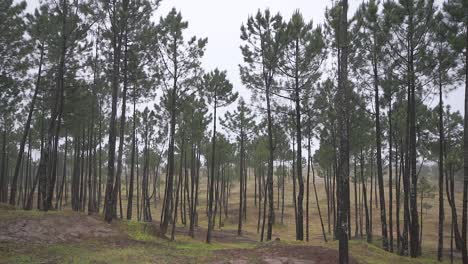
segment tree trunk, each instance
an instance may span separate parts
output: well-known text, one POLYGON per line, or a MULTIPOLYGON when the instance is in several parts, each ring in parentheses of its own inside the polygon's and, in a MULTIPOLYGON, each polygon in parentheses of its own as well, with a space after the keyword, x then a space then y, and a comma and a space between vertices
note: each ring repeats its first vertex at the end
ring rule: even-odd
MULTIPOLYGON (((408 57, 409 92, 410 97, 408 102, 409 104, 409 144, 410 178, 411 176, 410 201, 411 224, 410 233, 410 253, 411 257, 416 257, 420 255, 419 226, 417 203, 417 171, 416 128, 416 91, 414 63, 414 52, 413 41, 409 41, 409 59, 408 57)), ((408 34, 412 40, 414 32, 413 17, 410 15, 408 34)), ((467 153, 467 162, 468 160, 468 151, 467 153)))
POLYGON ((371 228, 369 210, 367 200, 368 202, 367 195, 366 185, 365 181, 368 181, 364 179, 364 159, 363 150, 361 146, 360 168, 361 174, 361 180, 363 196, 365 212, 365 220, 366 232, 367 242, 370 243, 372 242, 372 232, 371 228))
POLYGON ((443 197, 444 183, 444 158, 443 160, 444 154, 444 144, 445 138, 444 140, 443 113, 443 93, 441 75, 441 67, 439 64, 439 126, 439 179, 438 183, 439 191, 439 212, 438 235, 438 250, 437 257, 438 261, 442 261, 443 251, 443 240, 444 214, 444 201, 443 197))
MULTIPOLYGON (((66 178, 67 162, 67 158, 68 140, 68 128, 65 133, 65 144, 64 153, 63 168, 61 186, 59 192, 58 191, 56 202, 55 209, 58 209, 59 208, 59 204, 61 204, 62 196, 65 185, 66 178)), ((61 205, 60 208, 61 210, 61 205)))
POLYGON ((355 210, 355 236, 357 239, 359 230, 358 219, 358 198, 357 183, 358 179, 357 178, 357 169, 356 156, 354 155, 354 177, 354 192, 355 210))
MULTIPOLYGON (((464 113, 464 126, 463 149, 464 171, 464 181, 463 194, 462 229, 462 238, 463 242, 462 255, 463 263, 468 263, 467 240, 468 211, 468 24, 466 24, 465 29, 465 90, 464 113)), ((466 5, 465 7, 465 16, 466 14, 466 5)))
MULTIPOLYGON (((112 55, 113 57, 111 83, 112 90, 111 113, 109 122, 108 153, 108 171, 105 195, 105 201, 104 208, 105 206, 104 218, 107 222, 111 222, 115 214, 114 210, 115 206, 114 192, 115 170, 116 134, 116 123, 117 107, 119 90, 120 68, 121 46, 122 42, 121 33, 119 30, 117 18, 117 14, 112 14, 112 28, 111 26, 112 33, 112 55)), ((128 1, 124 1, 124 5, 128 5, 128 1)))
POLYGON ((309 190, 310 180, 311 154, 310 133, 308 136, 308 150, 307 171, 307 175, 306 198, 306 241, 309 241, 309 190))
POLYGON ((238 230, 237 234, 240 236, 242 233, 242 225, 243 205, 243 187, 245 183, 244 182, 244 178, 243 174, 244 170, 243 164, 244 165, 244 138, 243 129, 241 126, 240 143, 240 172, 239 177, 240 181, 239 192, 239 200, 240 198, 239 207, 238 226, 238 230))
POLYGON ((117 169, 115 183, 112 195, 113 196, 114 216, 115 218, 117 215, 116 209, 117 201, 117 195, 119 195, 120 206, 121 216, 122 218, 122 208, 120 196, 121 188, 122 164, 123 153, 125 133, 126 111, 127 96, 128 84, 128 64, 127 66, 128 58, 128 34, 127 23, 125 23, 123 46, 124 46, 123 77, 122 103, 121 110, 120 122, 119 131, 119 142, 117 158, 117 169))
MULTIPOLYGON (((7 201, 6 200, 8 196, 8 183, 6 166, 7 156, 7 152, 6 143, 7 145, 6 138, 6 129, 4 129, 2 133, 2 160, 0 170, 0 184, 1 182, 0 190, 2 191, 1 196, 1 198, 2 202, 7 201)), ((15 203, 13 200, 13 205, 15 205, 15 203)), ((11 188, 13 189, 13 185, 11 188)))
MULTIPOLYGON (((296 69, 295 80, 295 106, 296 114, 295 112, 296 138, 296 143, 297 147, 296 149, 297 153, 296 158, 296 165, 298 184, 299 189, 297 199, 297 217, 296 240, 304 240, 303 213, 303 203, 304 185, 304 181, 302 175, 302 146, 301 107, 300 96, 299 77, 296 69)), ((296 54, 298 54, 298 40, 296 40, 296 54)), ((273 159, 273 154, 271 154, 271 159, 273 159)), ((270 162, 273 163, 273 161, 270 162)), ((273 165, 270 166, 273 167, 273 165)))
POLYGON ((20 165, 21 163, 26 141, 29 133, 30 126, 32 119, 32 115, 34 110, 36 99, 40 89, 40 85, 42 70, 43 59, 44 53, 44 47, 42 43, 39 48, 40 50, 40 58, 39 63, 38 74, 35 86, 34 92, 30 106, 27 120, 25 125, 21 142, 16 162, 11 187, 10 194, 10 198, 9 202, 11 206, 15 204, 16 194, 17 183, 19 172, 20 165))
POLYGON ((129 189, 128 193, 127 216, 127 220, 131 220, 132 218, 133 202, 134 180, 135 163, 136 139, 136 87, 134 88, 133 103, 133 119, 132 138, 131 161, 130 178, 129 189))
POLYGON ((392 130, 392 105, 391 98, 390 98, 388 114, 389 122, 389 188, 389 241, 389 248, 390 252, 394 253, 393 240, 393 180, 392 151, 393 151, 392 147, 392 137, 393 139, 392 130))
MULTIPOLYGON (((265 202, 267 198, 268 200, 269 210, 268 217, 267 241, 270 241, 272 237, 272 232, 275 215, 274 214, 274 205, 273 182, 273 171, 274 153, 273 130, 273 124, 271 112, 270 91, 269 83, 266 88, 267 113, 267 120, 269 149, 268 168, 267 179, 266 184, 268 196, 269 197, 265 196, 265 202)), ((302 197, 301 202, 300 208, 302 209, 302 197)), ((300 236, 302 241, 303 234, 300 236)), ((302 194, 303 192, 303 185, 302 187, 302 194)), ((302 211, 301 212, 301 218, 302 216, 302 211)))
POLYGON ((339 240, 339 264, 345 264, 349 263, 348 246, 348 232, 349 180, 349 112, 350 88, 348 84, 347 66, 348 58, 348 23, 347 19, 348 5, 348 0, 342 0, 341 3, 342 10, 340 20, 339 41, 340 53, 339 81, 337 94, 339 138, 340 154, 337 177, 337 196, 341 199, 337 199, 338 203, 337 226, 337 236, 339 240))
POLYGON ((319 201, 317 192, 316 188, 315 179, 315 173, 313 164, 311 164, 313 179, 313 185, 315 196, 316 203, 318 211, 319 217, 320 220, 323 237, 325 242, 327 242, 326 234, 323 221, 322 218, 319 201))
POLYGON ((213 126, 212 146, 211 169, 211 178, 210 187, 208 191, 209 193, 209 197, 208 208, 209 206, 208 215, 208 225, 206 241, 208 243, 212 242, 211 241, 211 236, 212 228, 214 227, 213 218, 213 198, 214 184, 215 166, 215 162, 216 156, 215 152, 216 144, 216 127, 217 115, 216 117, 217 103, 216 93, 215 91, 214 100, 214 106, 213 111, 214 109, 213 126))
MULTIPOLYGON (((169 137, 168 160, 168 171, 166 179, 166 186, 164 207, 163 213, 163 217, 160 228, 162 234, 166 234, 168 227, 172 214, 172 199, 173 193, 174 171, 175 134, 176 122, 176 107, 177 99, 176 101, 177 93, 177 78, 174 78, 173 82, 173 86, 171 98, 170 111, 170 133, 169 137)), ((174 39, 174 52, 173 57, 174 69, 173 71, 175 77, 178 73, 177 60, 177 55, 176 48, 177 39, 174 39)))

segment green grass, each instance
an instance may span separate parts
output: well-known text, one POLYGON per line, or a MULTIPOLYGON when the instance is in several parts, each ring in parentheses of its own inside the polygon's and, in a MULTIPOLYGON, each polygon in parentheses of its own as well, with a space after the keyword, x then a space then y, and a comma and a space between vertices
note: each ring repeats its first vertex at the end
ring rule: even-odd
MULTIPOLYGON (((332 241, 332 236, 327 233, 327 239, 332 242, 325 243, 322 239, 320 226, 317 221, 317 213, 313 202, 311 210, 311 239, 309 243, 295 241, 293 208, 288 198, 285 210, 286 215, 284 225, 275 224, 273 238, 280 237, 281 242, 251 243, 222 243, 214 242, 210 244, 182 235, 176 235, 176 242, 155 235, 153 224, 130 221, 115 221, 112 225, 120 230, 123 234, 127 234, 131 241, 120 244, 114 244, 109 238, 104 241, 87 240, 80 243, 73 243, 46 245, 11 243, 0 243, 0 263, 155 263, 205 263, 221 249, 252 249, 259 245, 267 246, 271 243, 283 245, 311 245, 337 249, 339 243, 332 241)), ((350 255, 360 263, 372 264, 377 263, 389 264, 406 263, 426 264, 437 263, 435 254, 437 210, 431 210, 425 218, 423 246, 423 256, 416 258, 404 257, 382 250, 379 237, 374 235, 374 241, 371 245, 362 240, 351 240, 349 245, 350 255)), ((21 219, 39 218, 51 215, 65 215, 76 214, 67 208, 63 211, 50 211, 46 213, 37 210, 25 211, 0 203, 0 222, 21 219)), ((257 208, 253 208, 253 195, 249 195, 248 205, 248 221, 244 224, 243 228, 251 239, 257 240, 256 227, 257 208)), ((326 225, 326 200, 324 200, 324 188, 318 188, 324 224, 326 225)), ((226 220, 223 230, 236 229, 237 218, 226 220)), ((254 252, 246 252, 246 257, 252 264, 260 261, 254 252)), ((237 189, 234 187, 229 208, 236 208, 237 189)), ((379 229, 378 209, 374 208, 375 235, 379 229)), ((207 226, 205 214, 200 214, 199 224, 203 227, 207 226)), ((158 219, 160 208, 153 211, 153 218, 158 219)), ((204 200, 202 196, 199 212, 204 212, 204 200)), ((450 263, 448 254, 444 253, 444 263, 450 263)), ((291 191, 290 184, 286 192, 286 197, 290 197, 291 191)), ((354 228, 354 216, 352 216, 352 223, 354 228)), ((446 239, 446 248, 450 240, 446 239)), ((444 231, 450 230, 448 225, 444 231)), ((200 184, 202 189, 206 184, 200 184)), ((253 193, 253 187, 248 190, 253 193)), ((461 263, 460 259, 454 263, 461 263)))
MULTIPOLYGON (((436 256, 428 255, 423 255, 417 258, 413 258, 406 256, 399 256, 398 254, 389 252, 382 249, 376 245, 368 243, 362 240, 349 240, 349 247, 350 253, 359 263, 370 264, 382 264, 389 263, 387 264, 406 263, 426 264, 437 263, 450 263, 449 259, 446 257, 444 262, 439 262, 436 260, 436 256)), ((337 248, 339 242, 335 241, 327 243, 327 246, 334 248, 337 248)), ((460 263, 462 262, 456 261, 453 263, 460 263)))
POLYGON ((18 219, 33 218, 39 218, 43 217, 47 215, 66 215, 72 213, 69 211, 50 211, 46 212, 37 210, 33 210, 25 211, 7 204, 1 203, 0 204, 0 221, 6 221, 18 219))
POLYGON ((4 247, 15 248, 21 246, 16 244, 3 244, 0 250, 0 263, 181 263, 196 263, 202 257, 207 256, 208 250, 201 251, 195 248, 184 250, 178 250, 176 246, 162 243, 158 244, 150 243, 132 244, 121 247, 110 245, 94 244, 93 242, 87 241, 86 243, 74 244, 36 245, 30 245, 20 250, 13 250, 9 252, 4 251, 4 247))

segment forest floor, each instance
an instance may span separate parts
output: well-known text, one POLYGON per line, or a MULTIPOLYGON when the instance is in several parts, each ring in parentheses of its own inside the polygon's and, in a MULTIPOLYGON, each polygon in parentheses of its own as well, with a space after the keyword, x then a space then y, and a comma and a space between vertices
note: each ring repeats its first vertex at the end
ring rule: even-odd
MULTIPOLYGON (((307 244, 303 242, 283 241, 275 241, 267 243, 259 243, 251 237, 255 235, 248 232, 239 237, 235 230, 213 231, 213 243, 209 245, 204 243, 206 229, 196 228, 194 238, 189 237, 186 228, 180 227, 176 229, 177 241, 171 241, 159 233, 159 223, 145 223, 118 220, 107 225, 100 216, 90 216, 68 210, 62 211, 41 212, 36 210, 28 211, 17 210, 5 205, 0 205, 0 263, 220 263, 231 263, 235 264, 252 263, 277 264, 300 264, 307 263, 314 264, 337 263, 338 253, 336 249, 336 242, 307 244)), ((428 259, 415 260, 390 254, 375 246, 359 241, 351 241, 352 263, 436 263, 428 259)))
MULTIPOLYGON (((175 232, 179 239, 175 242, 170 242, 167 238, 160 235, 157 222, 147 224, 130 221, 115 221, 109 225, 99 217, 69 211, 59 212, 22 211, 5 205, 0 205, 0 263, 234 263, 238 264, 247 263, 264 263, 268 264, 295 263, 337 263, 337 250, 320 246, 291 245, 277 241, 264 244, 260 244, 247 236, 238 236, 234 230, 228 231, 214 231, 212 238, 214 242, 208 246, 203 242, 207 231, 202 228, 197 228, 193 239, 188 237, 187 229, 179 227, 175 232)), ((357 263, 354 259, 351 263, 357 263)))
MULTIPOLYGON (((247 220, 243 226, 243 236, 237 236, 238 203, 238 189, 234 184, 229 202, 228 215, 221 224, 217 219, 211 245, 205 243, 206 232, 205 199, 205 184, 200 184, 199 226, 195 230, 195 235, 192 239, 188 233, 188 226, 178 223, 175 234, 175 241, 169 241, 170 231, 165 236, 160 234, 158 221, 146 223, 136 221, 116 220, 110 224, 104 223, 102 215, 89 216, 85 213, 73 212, 68 206, 60 211, 41 212, 37 210, 25 211, 6 205, 0 204, 0 263, 182 263, 231 263, 235 264, 252 263, 277 264, 290 263, 309 263, 313 264, 336 263, 338 258, 337 241, 333 241, 332 236, 328 229, 327 208, 323 185, 319 184, 317 189, 328 241, 324 243, 315 202, 312 194, 310 200, 310 242, 295 242, 294 209, 290 199, 292 192, 291 185, 286 189, 285 200, 284 221, 280 221, 281 215, 280 207, 275 208, 277 222, 273 229, 273 241, 260 243, 258 229, 258 207, 254 205, 253 181, 249 185, 247 220)), ((355 214, 351 216, 353 239, 349 241, 350 253, 353 263, 385 264, 406 263, 438 263, 435 258, 437 238, 437 200, 430 200, 434 207, 424 212, 423 249, 423 256, 415 259, 387 252, 381 248, 379 211, 375 204, 373 219, 373 244, 366 243, 364 238, 355 239, 355 214)), ((446 215, 444 263, 449 263, 450 229, 450 218, 446 215)), ((160 200, 151 204, 153 220, 159 220, 160 200)), ((455 263, 461 263, 459 253, 455 252, 455 263)), ((123 193, 123 208, 126 208, 125 187, 123 193)), ((134 218, 137 213, 135 206, 134 218)))
POLYGON ((159 223, 155 222, 148 224, 134 222, 118 221, 108 224, 99 217, 69 211, 59 212, 21 211, 6 205, 0 205, 0 263, 179 263, 264 263, 268 264, 295 263, 337 263, 337 250, 318 246, 291 245, 277 241, 264 244, 260 244, 247 236, 237 236, 237 231, 214 231, 212 238, 214 242, 210 245, 203 244, 206 234, 206 230, 202 228, 197 228, 193 239, 188 237, 187 229, 180 227, 176 228, 177 242, 171 242, 159 232, 159 223))

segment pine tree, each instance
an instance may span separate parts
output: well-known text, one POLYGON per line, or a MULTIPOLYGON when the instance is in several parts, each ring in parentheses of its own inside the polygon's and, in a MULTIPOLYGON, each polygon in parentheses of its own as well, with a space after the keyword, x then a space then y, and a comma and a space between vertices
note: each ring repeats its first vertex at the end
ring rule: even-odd
POLYGON ((367 3, 362 4, 358 13, 358 25, 360 32, 358 34, 360 37, 356 42, 358 56, 362 56, 363 65, 360 74, 369 76, 373 84, 374 96, 376 148, 377 155, 376 159, 377 163, 377 176, 379 191, 380 210, 382 233, 382 242, 384 250, 389 250, 388 241, 387 223, 386 218, 387 217, 386 210, 385 195, 383 177, 382 144, 382 140, 381 117, 380 113, 381 109, 379 91, 381 86, 380 82, 381 62, 383 59, 383 48, 387 37, 383 26, 382 17, 379 11, 379 3, 372 0, 367 3))
POLYGON ((468 116, 468 38, 468 4, 466 1, 456 0, 448 0, 443 6, 448 22, 448 27, 450 34, 449 40, 453 47, 459 55, 458 57, 462 64, 461 75, 464 76, 465 82, 464 120, 464 140, 463 144, 464 170, 463 204, 462 221, 462 241, 463 239, 462 251, 463 263, 468 263, 467 237, 468 227, 468 116))
POLYGON ((203 55, 207 41, 207 39, 199 39, 192 37, 189 41, 185 41, 183 37, 183 33, 188 27, 188 23, 182 20, 182 15, 173 8, 166 17, 161 18, 158 29, 159 45, 157 53, 161 64, 159 75, 163 82, 165 106, 169 109, 169 141, 168 156, 167 160, 168 164, 167 182, 163 210, 163 215, 161 223, 161 232, 165 234, 174 211, 172 206, 174 175, 175 170, 174 166, 175 138, 175 134, 177 119, 177 112, 181 102, 193 86, 195 79, 200 78, 199 74, 200 68, 200 59, 203 55))
MULTIPOLYGON (((419 225, 417 203, 417 173, 418 169, 417 162, 417 132, 416 125, 417 121, 416 108, 418 94, 415 90, 423 88, 424 84, 423 77, 427 72, 429 67, 425 63, 425 56, 431 52, 427 50, 429 39, 427 32, 429 32, 433 23, 434 6, 432 0, 417 0, 413 1, 389 1, 385 3, 384 11, 391 35, 387 43, 392 57, 402 65, 401 70, 401 75, 407 87, 407 98, 408 112, 407 116, 408 128, 405 145, 408 149, 408 164, 405 169, 404 178, 404 188, 410 188, 405 190, 405 195, 409 194, 409 202, 410 206, 409 210, 405 209, 405 221, 412 221, 409 225, 410 241, 410 255, 415 258, 421 254, 419 235, 420 230, 419 225)), ((405 234, 403 239, 406 240, 405 234)))
POLYGON ((445 140, 444 125, 444 104, 443 99, 444 95, 444 91, 448 85, 452 84, 454 78, 450 73, 455 66, 455 56, 453 49, 450 49, 447 43, 448 37, 446 25, 443 21, 443 14, 439 12, 436 16, 436 23, 433 30, 434 42, 434 62, 436 65, 434 72, 435 78, 434 84, 438 86, 439 101, 438 112, 438 119, 439 155, 438 159, 439 171, 438 188, 439 194, 439 212, 438 235, 438 252, 437 257, 439 261, 442 261, 444 244, 443 233, 445 219, 444 202, 444 175, 445 171, 444 166, 444 144, 445 140))
POLYGON ((211 232, 214 226, 213 203, 214 181, 216 158, 216 135, 217 113, 218 108, 227 106, 237 99, 238 94, 232 91, 233 87, 231 83, 227 79, 226 72, 216 69, 212 72, 208 73, 203 76, 203 81, 204 91, 207 95, 208 103, 211 103, 213 107, 213 126, 211 168, 211 177, 209 190, 208 213, 208 224, 206 242, 211 243, 211 232))
MULTIPOLYGON (((27 57, 26 56, 29 51, 27 43, 24 39, 27 27, 24 12, 26 8, 26 2, 21 2, 13 5, 13 1, 7 0, 0 3, 0 29, 3 33, 0 39, 1 50, 0 54, 0 102, 2 114, 0 116, 0 127, 3 140, 2 145, 2 160, 0 168, 0 181, 1 185, 0 192, 0 201, 5 202, 8 195, 7 181, 5 173, 7 155, 6 154, 6 139, 8 131, 12 129, 16 105, 21 101, 22 83, 28 69, 27 57)), ((9 202, 12 206, 16 204, 16 194, 19 170, 27 135, 26 131, 20 147, 12 181, 9 202)), ((30 123, 31 118, 28 118, 26 128, 30 123)), ((32 100, 34 103, 35 95, 32 100)), ((29 116, 32 115, 30 110, 29 116)))
POLYGON ((247 198, 245 190, 247 184, 246 163, 246 148, 245 146, 248 139, 249 134, 251 134, 255 125, 254 117, 250 109, 246 105, 245 101, 241 98, 238 103, 238 106, 235 111, 232 112, 226 111, 224 119, 221 120, 221 125, 226 128, 237 136, 239 147, 240 148, 239 155, 239 199, 239 208, 238 227, 237 234, 240 236, 242 233, 242 228, 243 216, 246 209, 245 207, 247 198))
POLYGON ((339 3, 341 8, 338 39, 339 47, 338 45, 340 55, 338 69, 338 88, 336 96, 336 100, 338 119, 339 158, 337 173, 337 197, 341 197, 338 199, 337 224, 337 236, 339 240, 339 263, 344 264, 349 262, 348 247, 348 238, 349 182, 349 132, 350 112, 351 88, 348 82, 348 20, 347 16, 348 10, 348 0, 343 0, 339 3))
POLYGON ((304 181, 302 173, 302 124, 302 115, 301 102, 305 96, 305 90, 313 85, 320 75, 319 69, 324 58, 324 43, 320 27, 314 29, 312 22, 306 23, 301 13, 296 11, 289 22, 287 28, 287 43, 284 52, 284 57, 281 62, 280 69, 283 74, 287 79, 288 84, 286 88, 295 105, 296 146, 296 170, 299 188, 297 200, 296 240, 304 240, 303 221, 303 209, 304 181))
POLYGON ((267 108, 267 124, 269 151, 267 178, 266 186, 269 210, 268 211, 268 220, 267 241, 271 240, 274 217, 273 173, 274 151, 272 105, 272 95, 275 94, 275 79, 278 69, 282 52, 285 45, 285 30, 286 26, 279 14, 273 16, 268 9, 263 12, 258 11, 255 17, 249 17, 246 25, 241 25, 241 40, 245 43, 241 48, 245 65, 240 67, 241 81, 256 93, 265 97, 267 108))

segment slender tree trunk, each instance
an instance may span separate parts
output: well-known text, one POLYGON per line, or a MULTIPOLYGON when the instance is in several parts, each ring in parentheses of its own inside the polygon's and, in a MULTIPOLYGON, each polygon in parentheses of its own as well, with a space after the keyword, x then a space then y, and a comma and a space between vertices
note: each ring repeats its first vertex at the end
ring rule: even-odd
POLYGON ((331 176, 330 172, 330 168, 327 168, 325 183, 325 188, 327 200, 327 215, 328 229, 328 233, 331 233, 331 210, 330 201, 331 203, 330 195, 331 191, 330 190, 330 180, 331 176))
MULTIPOLYGON (((116 214, 114 210, 115 206, 114 192, 116 187, 114 183, 115 179, 115 167, 116 133, 116 121, 118 97, 119 92, 120 70, 120 63, 122 40, 122 35, 119 28, 121 28, 116 24, 122 24, 117 21, 116 7, 114 5, 114 13, 112 16, 112 25, 111 29, 112 33, 112 47, 113 53, 112 76, 112 90, 111 113, 109 122, 108 153, 108 171, 105 195, 105 206, 104 219, 110 223, 116 214)), ((128 6, 128 0, 123 0, 124 6, 128 6)))
POLYGON ((213 218, 213 199, 214 183, 215 165, 216 153, 215 155, 216 143, 216 129, 217 115, 216 117, 217 103, 216 93, 215 91, 214 100, 214 106, 213 111, 214 109, 213 126, 212 146, 211 169, 211 178, 210 187, 208 191, 209 193, 209 197, 208 208, 209 206, 208 215, 208 225, 206 241, 208 243, 212 242, 211 241, 211 236, 212 228, 214 227, 213 218))
POLYGON ((457 249, 462 249, 464 245, 463 241, 462 236, 460 233, 458 222, 458 217, 456 204, 455 200, 454 185, 454 181, 451 164, 450 166, 449 171, 450 183, 448 177, 446 177, 446 187, 447 199, 451 209, 453 230, 455 237, 455 244, 457 249))
MULTIPOLYGON (((163 214, 163 218, 161 222, 161 227, 160 227, 162 234, 166 233, 168 228, 169 222, 171 218, 172 214, 172 199, 173 193, 174 171, 174 163, 175 141, 176 116, 177 90, 177 78, 173 78, 173 87, 171 96, 170 113, 171 120, 170 121, 170 133, 169 137, 168 160, 168 171, 166 179, 167 183, 166 184, 165 198, 163 214)), ((177 58, 177 54, 176 45, 177 39, 174 39, 174 52, 173 56, 174 70, 173 69, 174 76, 178 76, 177 58)))
POLYGON ((187 156, 187 148, 184 152, 184 182, 185 186, 184 201, 184 225, 188 224, 187 223, 187 215, 186 217, 187 211, 187 203, 188 205, 188 211, 191 212, 191 206, 190 201, 186 201, 191 198, 189 198, 189 184, 188 175, 187 156))
POLYGON ((99 213, 102 202, 102 112, 101 114, 102 99, 100 99, 99 102, 99 166, 98 164, 99 171, 98 178, 99 176, 98 183, 98 188, 97 192, 98 192, 97 198, 98 202, 97 210, 99 213))
POLYGON ((310 135, 308 135, 308 150, 307 171, 307 175, 306 198, 306 241, 309 241, 309 192, 310 178, 311 156, 311 152, 310 135))
POLYGON ((296 160, 295 153, 295 146, 294 137, 293 140, 293 151, 292 170, 293 189, 293 197, 294 213, 295 219, 296 237, 296 241, 297 239, 297 234, 299 233, 298 228, 299 227, 298 222, 297 208, 296 191, 296 175, 295 164, 296 160))
POLYGON ((258 189, 258 209, 257 226, 257 233, 259 233, 260 227, 261 214, 262 202, 262 187, 263 169, 263 164, 260 164, 260 173, 261 174, 257 175, 258 181, 258 185, 257 183, 258 189))
POLYGON ((238 226, 238 230, 237 234, 240 236, 242 233, 242 224, 243 204, 243 187, 245 183, 244 182, 244 178, 243 174, 244 170, 243 164, 244 166, 243 158, 244 160, 244 138, 243 129, 241 126, 240 141, 240 172, 239 177, 240 181, 239 200, 240 198, 239 207, 238 226))
MULTIPOLYGON (((265 196, 265 202, 267 198, 268 200, 269 210, 268 217, 267 241, 270 241, 272 237, 272 232, 275 215, 274 214, 274 205, 273 182, 273 171, 274 153, 273 130, 273 122, 271 113, 270 90, 270 82, 266 88, 267 113, 268 133, 269 150, 268 167, 268 171, 266 184, 268 196, 269 197, 265 196)), ((302 196, 300 202, 301 200, 300 208, 302 209, 302 196)), ((299 238, 303 239, 303 233, 299 238)), ((303 182, 302 184, 302 194, 303 192, 303 182)), ((301 210, 301 216, 302 218, 302 212, 301 210)), ((302 183, 302 178, 300 180, 302 183)))
MULTIPOLYGON (((463 196, 462 229, 462 238, 463 242, 462 255, 463 263, 468 263, 467 241, 468 209, 468 26, 465 19, 465 66, 465 90, 464 113, 464 126, 463 149, 464 171, 464 179, 463 196)), ((465 7, 465 16, 466 14, 466 5, 465 7)))
POLYGON ((136 157, 136 181, 137 187, 136 185, 137 191, 137 195, 136 199, 137 205, 137 220, 140 221, 141 219, 141 210, 142 212, 140 205, 140 194, 141 190, 140 186, 139 167, 139 153, 138 140, 136 140, 136 149, 135 153, 136 157))
MULTIPOLYGON (((92 143, 93 128, 93 124, 92 126, 93 121, 91 121, 91 123, 89 127, 88 140, 89 144, 88 145, 88 165, 87 163, 88 169, 88 182, 87 180, 88 188, 88 215, 90 215, 94 213, 94 204, 92 200, 92 177, 93 173, 92 168, 92 149, 93 141, 92 143)), ((93 118, 94 117, 90 118, 93 119, 93 118)))
POLYGON ((360 164, 361 176, 361 180, 363 196, 365 212, 365 220, 366 232, 367 242, 370 243, 372 242, 372 232, 371 228, 369 210, 367 200, 368 202, 367 195, 366 184, 367 178, 365 181, 364 176, 364 159, 363 150, 361 146, 360 164))
POLYGON ((268 175, 266 175, 266 180, 264 175, 262 175, 263 177, 263 192, 264 196, 263 203, 263 209, 262 220, 263 218, 261 232, 261 237, 260 241, 263 242, 264 240, 265 223, 266 223, 267 210, 268 192, 268 175))
POLYGON ((283 168, 282 179, 281 187, 282 189, 281 194, 282 196, 281 201, 281 224, 284 224, 284 202, 285 194, 284 190, 285 184, 285 173, 284 160, 283 163, 282 170, 283 168))
POLYGON ((392 152, 393 151, 392 146, 392 109, 391 98, 390 98, 388 114, 389 122, 389 188, 389 241, 389 248, 390 252, 394 253, 393 240, 393 179, 392 152))
MULTIPOLYGON (((417 175, 417 170, 416 131, 416 87, 414 64, 414 51, 413 42, 411 39, 409 47, 408 71, 409 79, 409 89, 410 93, 409 104, 409 115, 410 119, 409 132, 409 152, 411 185, 410 192, 410 201, 411 225, 410 232, 410 253, 411 257, 416 257, 420 255, 419 226, 417 203, 417 184, 418 180, 417 175)), ((409 16, 409 22, 408 35, 412 40, 414 32, 413 16, 409 16)), ((467 162, 468 160, 468 150, 467 152, 467 162)))
POLYGON ((315 173, 313 164, 311 164, 313 179, 313 185, 315 197, 317 208, 321 225, 322 232, 323 236, 325 242, 327 242, 326 234, 324 224, 322 218, 319 201, 317 192, 316 188, 315 177, 315 173))
POLYGON ((358 181, 357 174, 357 168, 356 157, 354 154, 354 174, 354 192, 355 210, 355 236, 357 239, 359 230, 358 219, 358 200, 357 181, 358 181))
MULTIPOLYGON (((179 174, 176 191, 175 203, 174 216, 172 220, 172 226, 171 237, 171 241, 173 241, 175 237, 175 233, 177 217, 177 211, 179 196, 179 192, 181 184, 182 175, 180 174, 179 174)), ((181 166, 182 168, 182 165, 181 166)))
POLYGON ((40 46, 40 58, 39 62, 38 75, 36 81, 34 92, 30 106, 27 120, 25 125, 21 142, 16 162, 11 186, 10 195, 10 206, 15 204, 16 195, 17 181, 19 173, 19 170, 26 141, 28 136, 34 110, 35 104, 40 88, 41 77, 44 52, 43 42, 40 46))
POLYGON ((444 182, 443 178, 444 174, 444 144, 445 138, 444 140, 443 113, 443 93, 441 75, 441 66, 439 66, 439 127, 439 179, 438 183, 439 191, 439 212, 438 235, 438 250, 437 257, 438 261, 442 261, 443 251, 443 236, 444 216, 445 218, 444 211, 444 200, 443 198, 444 182))
POLYGON ((371 155, 370 160, 370 192, 369 197, 370 195, 369 206, 369 229, 371 236, 371 240, 372 242, 373 228, 373 190, 375 193, 375 189, 372 188, 375 186, 374 181, 374 173, 373 169, 374 163, 373 156, 374 154, 372 149, 371 148, 370 155, 371 155))
MULTIPOLYGON (((2 190, 2 192, 1 196, 2 202, 6 201, 6 200, 8 196, 8 183, 6 165, 7 159, 6 134, 7 134, 6 129, 5 127, 2 133, 2 159, 0 171, 0 179, 1 183, 0 190, 2 190)), ((13 199, 13 205, 15 205, 15 201, 13 199)), ((13 187, 11 184, 11 189, 13 189, 13 187)), ((16 189, 16 185, 14 188, 16 189)))
POLYGON ((408 249, 408 231, 410 223, 410 209, 409 205, 410 185, 410 180, 409 175, 410 171, 409 156, 409 140, 410 108, 410 91, 408 88, 408 99, 407 114, 406 129, 405 140, 404 149, 404 160, 403 181, 404 203, 404 221, 403 228, 402 247, 400 253, 403 256, 408 249))
MULTIPOLYGON (((123 72, 123 80, 122 101, 120 121, 119 132, 119 142, 117 158, 117 169, 115 183, 112 195, 113 196, 114 216, 115 218, 117 215, 116 209, 117 201, 117 195, 119 195, 120 207, 121 207, 120 195, 121 189, 122 163, 123 153, 125 133, 126 111, 127 96, 128 84, 128 68, 127 64, 128 58, 128 35, 127 22, 125 25, 123 40, 124 51, 123 72)), ((122 209, 121 211, 121 217, 122 215, 122 209)))
MULTIPOLYGON (((301 110, 301 106, 299 88, 299 78, 296 66, 295 83, 295 105, 296 111, 295 115, 296 133, 296 142, 297 146, 296 151, 297 151, 296 160, 296 165, 298 184, 299 189, 297 199, 297 217, 296 240, 304 240, 303 213, 303 203, 304 185, 304 181, 302 175, 302 143, 301 110)), ((296 40, 296 54, 298 54, 298 40, 296 40)), ((271 154, 271 159, 273 159, 273 154, 271 154)))
POLYGON ((337 232, 337 236, 339 240, 339 264, 345 264, 349 263, 348 246, 348 232, 349 180, 349 112, 350 88, 348 84, 348 23, 347 19, 348 5, 348 0, 342 0, 341 3, 342 10, 340 20, 339 40, 341 56, 340 59, 339 83, 337 92, 338 118, 340 154, 337 177, 337 196, 341 198, 338 199, 337 232))
POLYGON ((58 209, 59 208, 59 204, 61 204, 62 196, 65 185, 66 178, 67 162, 67 158, 68 140, 68 128, 65 133, 65 144, 64 151, 63 170, 62 175, 61 186, 59 192, 58 191, 56 202, 55 209, 58 209))
POLYGON ((135 164, 136 138, 136 87, 134 87, 133 104, 133 120, 132 139, 131 160, 130 179, 128 195, 127 216, 127 220, 131 220, 132 216, 133 204, 134 179, 135 164))
MULTIPOLYGON (((397 165, 399 161, 400 163, 400 167, 395 171, 399 174, 397 175, 396 194, 396 214, 397 234, 397 246, 398 252, 401 252, 401 239, 402 235, 401 234, 400 221, 400 217, 401 197, 401 181, 403 169, 403 153, 401 143, 400 146, 400 157, 396 159, 396 163, 397 165)), ((394 152, 398 154, 398 151, 394 152)))

